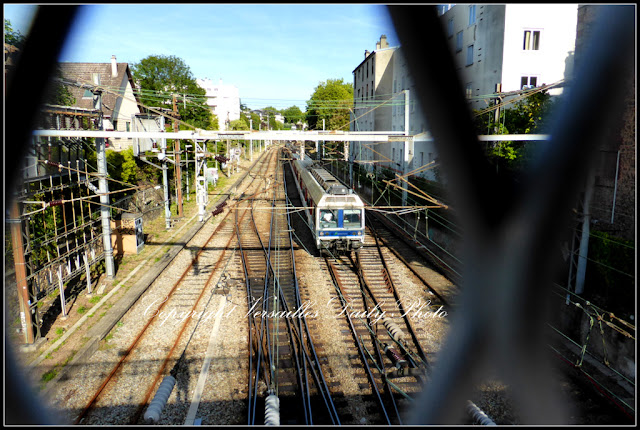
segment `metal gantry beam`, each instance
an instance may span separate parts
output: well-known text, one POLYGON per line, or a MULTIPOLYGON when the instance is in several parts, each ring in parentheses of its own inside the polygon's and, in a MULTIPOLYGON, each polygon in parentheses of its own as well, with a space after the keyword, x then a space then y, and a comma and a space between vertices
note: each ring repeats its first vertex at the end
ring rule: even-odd
MULTIPOLYGON (((434 141, 433 137, 428 134, 412 135, 405 135, 405 131, 375 131, 365 132, 315 131, 234 131, 221 132, 204 130, 194 131, 183 130, 176 132, 135 132, 88 130, 33 130, 33 136, 54 137, 114 138, 136 138, 202 140, 273 140, 278 141, 287 140, 351 142, 388 142, 411 141, 434 141)), ((547 134, 507 134, 503 135, 483 135, 477 136, 479 141, 545 141, 550 140, 551 136, 547 134)))

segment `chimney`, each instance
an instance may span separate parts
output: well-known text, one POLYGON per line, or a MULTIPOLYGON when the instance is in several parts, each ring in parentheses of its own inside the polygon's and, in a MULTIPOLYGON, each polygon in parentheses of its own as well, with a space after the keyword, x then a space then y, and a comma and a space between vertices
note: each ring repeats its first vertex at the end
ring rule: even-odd
POLYGON ((113 78, 117 77, 118 73, 117 69, 116 56, 114 55, 112 55, 111 60, 111 74, 113 78))
POLYGON ((380 43, 380 48, 383 49, 389 46, 387 40, 387 36, 385 35, 381 35, 379 45, 380 43))
POLYGON ((365 50, 365 59, 369 56, 370 52, 367 50, 365 50))
POLYGON ((376 50, 380 50, 381 48, 381 44, 379 40, 377 43, 376 41, 376 50))

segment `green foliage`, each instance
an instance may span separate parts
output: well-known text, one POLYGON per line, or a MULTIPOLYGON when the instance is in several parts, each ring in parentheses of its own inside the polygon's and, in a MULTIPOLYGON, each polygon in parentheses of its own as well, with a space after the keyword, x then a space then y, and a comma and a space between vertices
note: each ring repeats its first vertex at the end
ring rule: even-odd
POLYGON ((230 124, 230 130, 249 130, 249 125, 245 120, 241 118, 241 119, 231 121, 230 124))
POLYGON ((121 176, 123 181, 128 183, 135 184, 141 175, 140 170, 135 159, 132 148, 129 148, 122 152, 123 161, 122 166, 122 172, 121 176))
POLYGON ((256 113, 252 113, 254 112, 250 113, 250 118, 252 121, 251 125, 253 130, 259 130, 260 122, 260 116, 256 113))
POLYGON ((593 231, 589 241, 589 249, 588 254, 589 258, 601 264, 592 264, 601 279, 602 285, 609 289, 618 289, 625 285, 632 289, 634 280, 632 275, 635 273, 634 266, 635 259, 634 257, 635 249, 634 242, 619 238, 609 233, 598 231, 593 231))
POLYGON ((329 79, 325 82, 321 82, 315 89, 311 97, 307 102, 306 113, 306 120, 310 129, 315 130, 322 129, 322 119, 325 119, 325 129, 330 130, 335 130, 348 126, 350 119, 350 110, 353 105, 353 84, 344 82, 342 78, 338 79, 329 79))
MULTIPOLYGON (((500 117, 496 123, 494 112, 489 112, 483 115, 476 115, 474 124, 478 135, 491 134, 540 134, 547 133, 554 103, 547 91, 542 91, 517 102, 510 108, 501 110, 500 117)), ((490 162, 495 165, 498 171, 503 170, 514 172, 522 170, 534 149, 522 141, 504 141, 487 144, 485 148, 485 152, 490 162)))
POLYGON ((78 314, 82 314, 86 313, 87 309, 85 306, 82 306, 77 310, 78 314))
POLYGON ((282 111, 285 118, 285 123, 296 124, 303 121, 304 117, 304 113, 300 109, 300 108, 294 105, 282 111))
POLYGON ((10 20, 5 19, 4 24, 4 42, 17 48, 20 49, 22 48, 25 41, 25 36, 21 34, 21 32, 17 30, 13 30, 10 20))
POLYGON ((51 381, 53 379, 57 376, 58 372, 57 368, 55 368, 48 371, 42 375, 42 382, 46 383, 47 382, 51 381))
POLYGON ((132 73, 141 90, 141 100, 143 104, 154 107, 173 108, 173 102, 172 95, 174 94, 181 99, 186 95, 187 101, 185 110, 185 103, 177 103, 177 109, 182 121, 201 129, 211 129, 213 125, 211 111, 206 104, 206 91, 198 85, 189 68, 183 60, 175 56, 152 55, 131 66, 132 73))

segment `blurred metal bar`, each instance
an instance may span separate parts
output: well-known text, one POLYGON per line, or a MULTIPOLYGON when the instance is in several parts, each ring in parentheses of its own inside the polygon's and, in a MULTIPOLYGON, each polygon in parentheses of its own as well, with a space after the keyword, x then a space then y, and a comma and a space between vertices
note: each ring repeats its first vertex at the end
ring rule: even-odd
POLYGON ((439 17, 434 6, 388 6, 410 71, 416 83, 416 96, 422 105, 433 135, 465 235, 464 252, 465 270, 462 300, 432 379, 416 403, 411 420, 414 424, 456 424, 463 415, 465 402, 475 384, 487 376, 487 370, 492 370, 512 388, 524 424, 565 423, 566 410, 551 386, 551 377, 544 352, 543 324, 551 271, 555 262, 555 243, 568 219, 569 209, 584 181, 594 147, 622 106, 622 71, 634 58, 635 7, 608 6, 592 37, 589 67, 577 68, 578 74, 565 95, 563 108, 557 112, 550 142, 540 145, 539 156, 522 184, 499 182, 482 153, 472 124, 471 117, 439 17))

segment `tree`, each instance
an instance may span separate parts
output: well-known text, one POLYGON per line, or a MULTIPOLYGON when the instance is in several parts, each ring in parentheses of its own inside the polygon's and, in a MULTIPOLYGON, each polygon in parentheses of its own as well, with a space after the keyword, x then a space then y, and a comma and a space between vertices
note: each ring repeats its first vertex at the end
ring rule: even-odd
POLYGON ((147 106, 173 109, 173 94, 178 99, 177 108, 181 120, 197 128, 212 129, 212 120, 211 111, 206 104, 206 91, 198 85, 189 68, 183 60, 175 56, 151 55, 132 65, 131 69, 135 80, 140 88, 141 102, 147 106))
MULTIPOLYGON (((515 103, 512 108, 502 109, 497 124, 493 111, 475 117, 475 127, 477 135, 486 134, 543 134, 548 132, 549 125, 554 103, 547 91, 541 91, 515 103)), ((523 167, 531 152, 531 146, 522 141, 503 141, 486 145, 485 152, 488 158, 498 169, 519 170, 523 167)))
POLYGON ((260 117, 257 113, 253 112, 250 112, 249 117, 250 121, 251 119, 250 126, 251 126, 253 130, 259 130, 260 122, 260 117))
POLYGON ((19 30, 13 30, 9 19, 5 19, 4 24, 4 43, 11 45, 21 50, 25 41, 25 36, 21 34, 19 30))
POLYGON ((353 85, 350 83, 345 83, 341 77, 340 79, 329 79, 325 82, 321 82, 315 89, 311 97, 307 102, 306 115, 306 119, 310 129, 322 129, 322 119, 325 119, 325 129, 335 130, 348 126, 350 119, 350 110, 353 105, 353 85))
POLYGON ((296 124, 304 119, 304 113, 300 109, 300 108, 294 105, 282 111, 285 119, 285 123, 296 124))
MULTIPOLYGON (((48 104, 66 106, 73 106, 75 103, 75 99, 67 87, 55 81, 51 81, 46 93, 44 103, 48 104)), ((26 37, 18 31, 13 29, 9 20, 5 20, 4 24, 5 28, 5 43, 13 46, 20 50, 23 48, 26 37)), ((55 71, 55 77, 62 78, 62 71, 58 64, 55 71)))
POLYGON ((230 124, 230 130, 249 130, 249 125, 245 120, 241 119, 231 121, 230 124))

